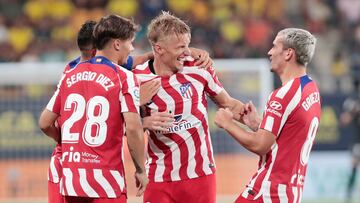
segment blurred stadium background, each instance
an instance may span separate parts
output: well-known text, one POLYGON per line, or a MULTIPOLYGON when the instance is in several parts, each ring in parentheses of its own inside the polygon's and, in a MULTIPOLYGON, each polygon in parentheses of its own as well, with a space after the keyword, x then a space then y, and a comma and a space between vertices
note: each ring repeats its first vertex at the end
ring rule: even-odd
MULTIPOLYGON (((353 136, 360 136, 360 132, 354 130, 353 126, 343 127, 338 124, 344 98, 359 93, 354 84, 360 79, 360 0, 123 0, 0 0, 0 202, 46 202, 47 188, 46 174, 51 152, 54 146, 53 141, 42 134, 37 127, 37 120, 42 109, 53 92, 57 81, 66 62, 76 57, 79 53, 76 46, 76 33, 83 22, 88 19, 96 20, 109 13, 113 13, 132 18, 142 27, 135 40, 135 55, 150 50, 146 37, 146 24, 162 10, 168 10, 187 21, 192 29, 192 46, 206 49, 214 59, 223 59, 215 62, 220 78, 224 85, 234 97, 246 101, 252 99, 260 109, 271 88, 279 86, 279 80, 268 71, 268 63, 266 59, 267 53, 277 32, 284 27, 298 27, 307 29, 316 35, 318 44, 314 59, 309 68, 309 73, 318 83, 322 95, 323 109, 320 128, 310 160, 302 202, 344 202, 348 175, 351 169, 351 159, 348 148, 353 136)), ((219 202, 232 202, 240 192, 256 169, 257 157, 248 153, 238 145, 223 131, 216 128, 210 119, 213 144, 217 162, 218 190, 219 202)), ((139 198, 134 198, 133 172, 131 167, 127 167, 127 179, 129 190, 130 202, 141 202, 139 198)), ((360 202, 360 179, 358 176, 354 193, 355 202, 360 202)), ((210 118, 215 114, 215 108, 210 106, 210 118)), ((125 160, 130 163, 128 155, 125 160)))

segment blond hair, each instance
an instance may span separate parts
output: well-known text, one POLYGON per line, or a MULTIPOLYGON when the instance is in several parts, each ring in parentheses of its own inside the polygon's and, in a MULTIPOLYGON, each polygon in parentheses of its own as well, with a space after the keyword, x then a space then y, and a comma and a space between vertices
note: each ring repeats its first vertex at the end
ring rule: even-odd
POLYGON ((184 21, 183 22, 180 18, 176 17, 168 12, 162 10, 161 14, 156 17, 152 20, 148 26, 148 31, 147 36, 149 41, 152 45, 156 43, 161 39, 169 35, 174 34, 178 35, 183 34, 189 34, 191 37, 190 28, 184 21))

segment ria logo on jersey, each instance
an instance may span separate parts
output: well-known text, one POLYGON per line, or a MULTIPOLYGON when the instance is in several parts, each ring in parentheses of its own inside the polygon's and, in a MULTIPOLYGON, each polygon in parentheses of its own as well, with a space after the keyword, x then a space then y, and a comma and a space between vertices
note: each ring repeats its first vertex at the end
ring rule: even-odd
POLYGON ((191 86, 191 83, 184 83, 186 84, 182 84, 180 87, 180 90, 182 97, 189 99, 191 98, 193 94, 191 86))
POLYGON ((96 164, 100 163, 99 156, 86 152, 82 152, 74 151, 74 147, 72 145, 70 148, 70 151, 64 151, 62 154, 62 162, 73 162, 92 163, 96 163, 96 164))

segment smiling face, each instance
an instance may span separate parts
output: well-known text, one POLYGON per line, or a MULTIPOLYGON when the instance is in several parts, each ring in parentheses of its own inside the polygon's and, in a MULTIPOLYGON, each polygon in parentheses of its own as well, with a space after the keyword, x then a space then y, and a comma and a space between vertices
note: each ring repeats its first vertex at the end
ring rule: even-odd
POLYGON ((189 48, 190 39, 190 35, 188 34, 178 34, 178 35, 174 33, 167 36, 162 39, 157 43, 159 56, 161 56, 157 59, 161 60, 162 64, 167 68, 172 71, 175 72, 182 69, 184 64, 185 58, 191 54, 189 48))
POLYGON ((287 60, 287 55, 289 50, 284 48, 282 41, 282 37, 281 35, 277 35, 273 42, 273 47, 269 50, 268 55, 270 60, 271 66, 271 72, 280 73, 285 67, 287 60))

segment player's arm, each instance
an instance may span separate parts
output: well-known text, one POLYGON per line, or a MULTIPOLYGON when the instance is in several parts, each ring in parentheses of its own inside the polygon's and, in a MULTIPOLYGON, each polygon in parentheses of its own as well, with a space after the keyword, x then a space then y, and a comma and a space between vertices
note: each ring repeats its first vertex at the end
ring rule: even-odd
POLYGON ((211 97, 210 98, 216 103, 218 107, 223 108, 227 108, 231 111, 234 116, 234 119, 238 121, 242 122, 241 118, 244 113, 244 104, 240 101, 231 97, 226 91, 224 88, 220 93, 215 96, 211 97))
POLYGON ((48 136, 52 138, 57 142, 60 143, 61 141, 61 137, 60 130, 55 124, 56 121, 59 116, 55 113, 46 109, 44 109, 40 116, 38 123, 41 130, 48 136))
POLYGON ((133 56, 132 57, 133 59, 132 68, 134 68, 138 65, 142 64, 149 60, 154 58, 152 51, 148 52, 147 52, 141 55, 133 56))
POLYGON ((139 114, 132 112, 124 112, 123 115, 126 127, 127 141, 128 146, 129 150, 131 156, 136 170, 135 175, 136 181, 136 185, 138 188, 137 196, 141 196, 144 192, 148 183, 148 179, 146 173, 144 163, 145 163, 144 154, 144 146, 145 146, 142 127, 140 118, 139 114))
POLYGON ((275 142, 275 135, 268 131, 260 129, 255 132, 248 132, 243 129, 233 120, 233 116, 232 112, 228 109, 220 108, 217 112, 215 116, 215 124, 219 127, 224 129, 238 142, 244 147, 248 150, 261 156, 266 154, 271 148, 271 147, 275 142))

